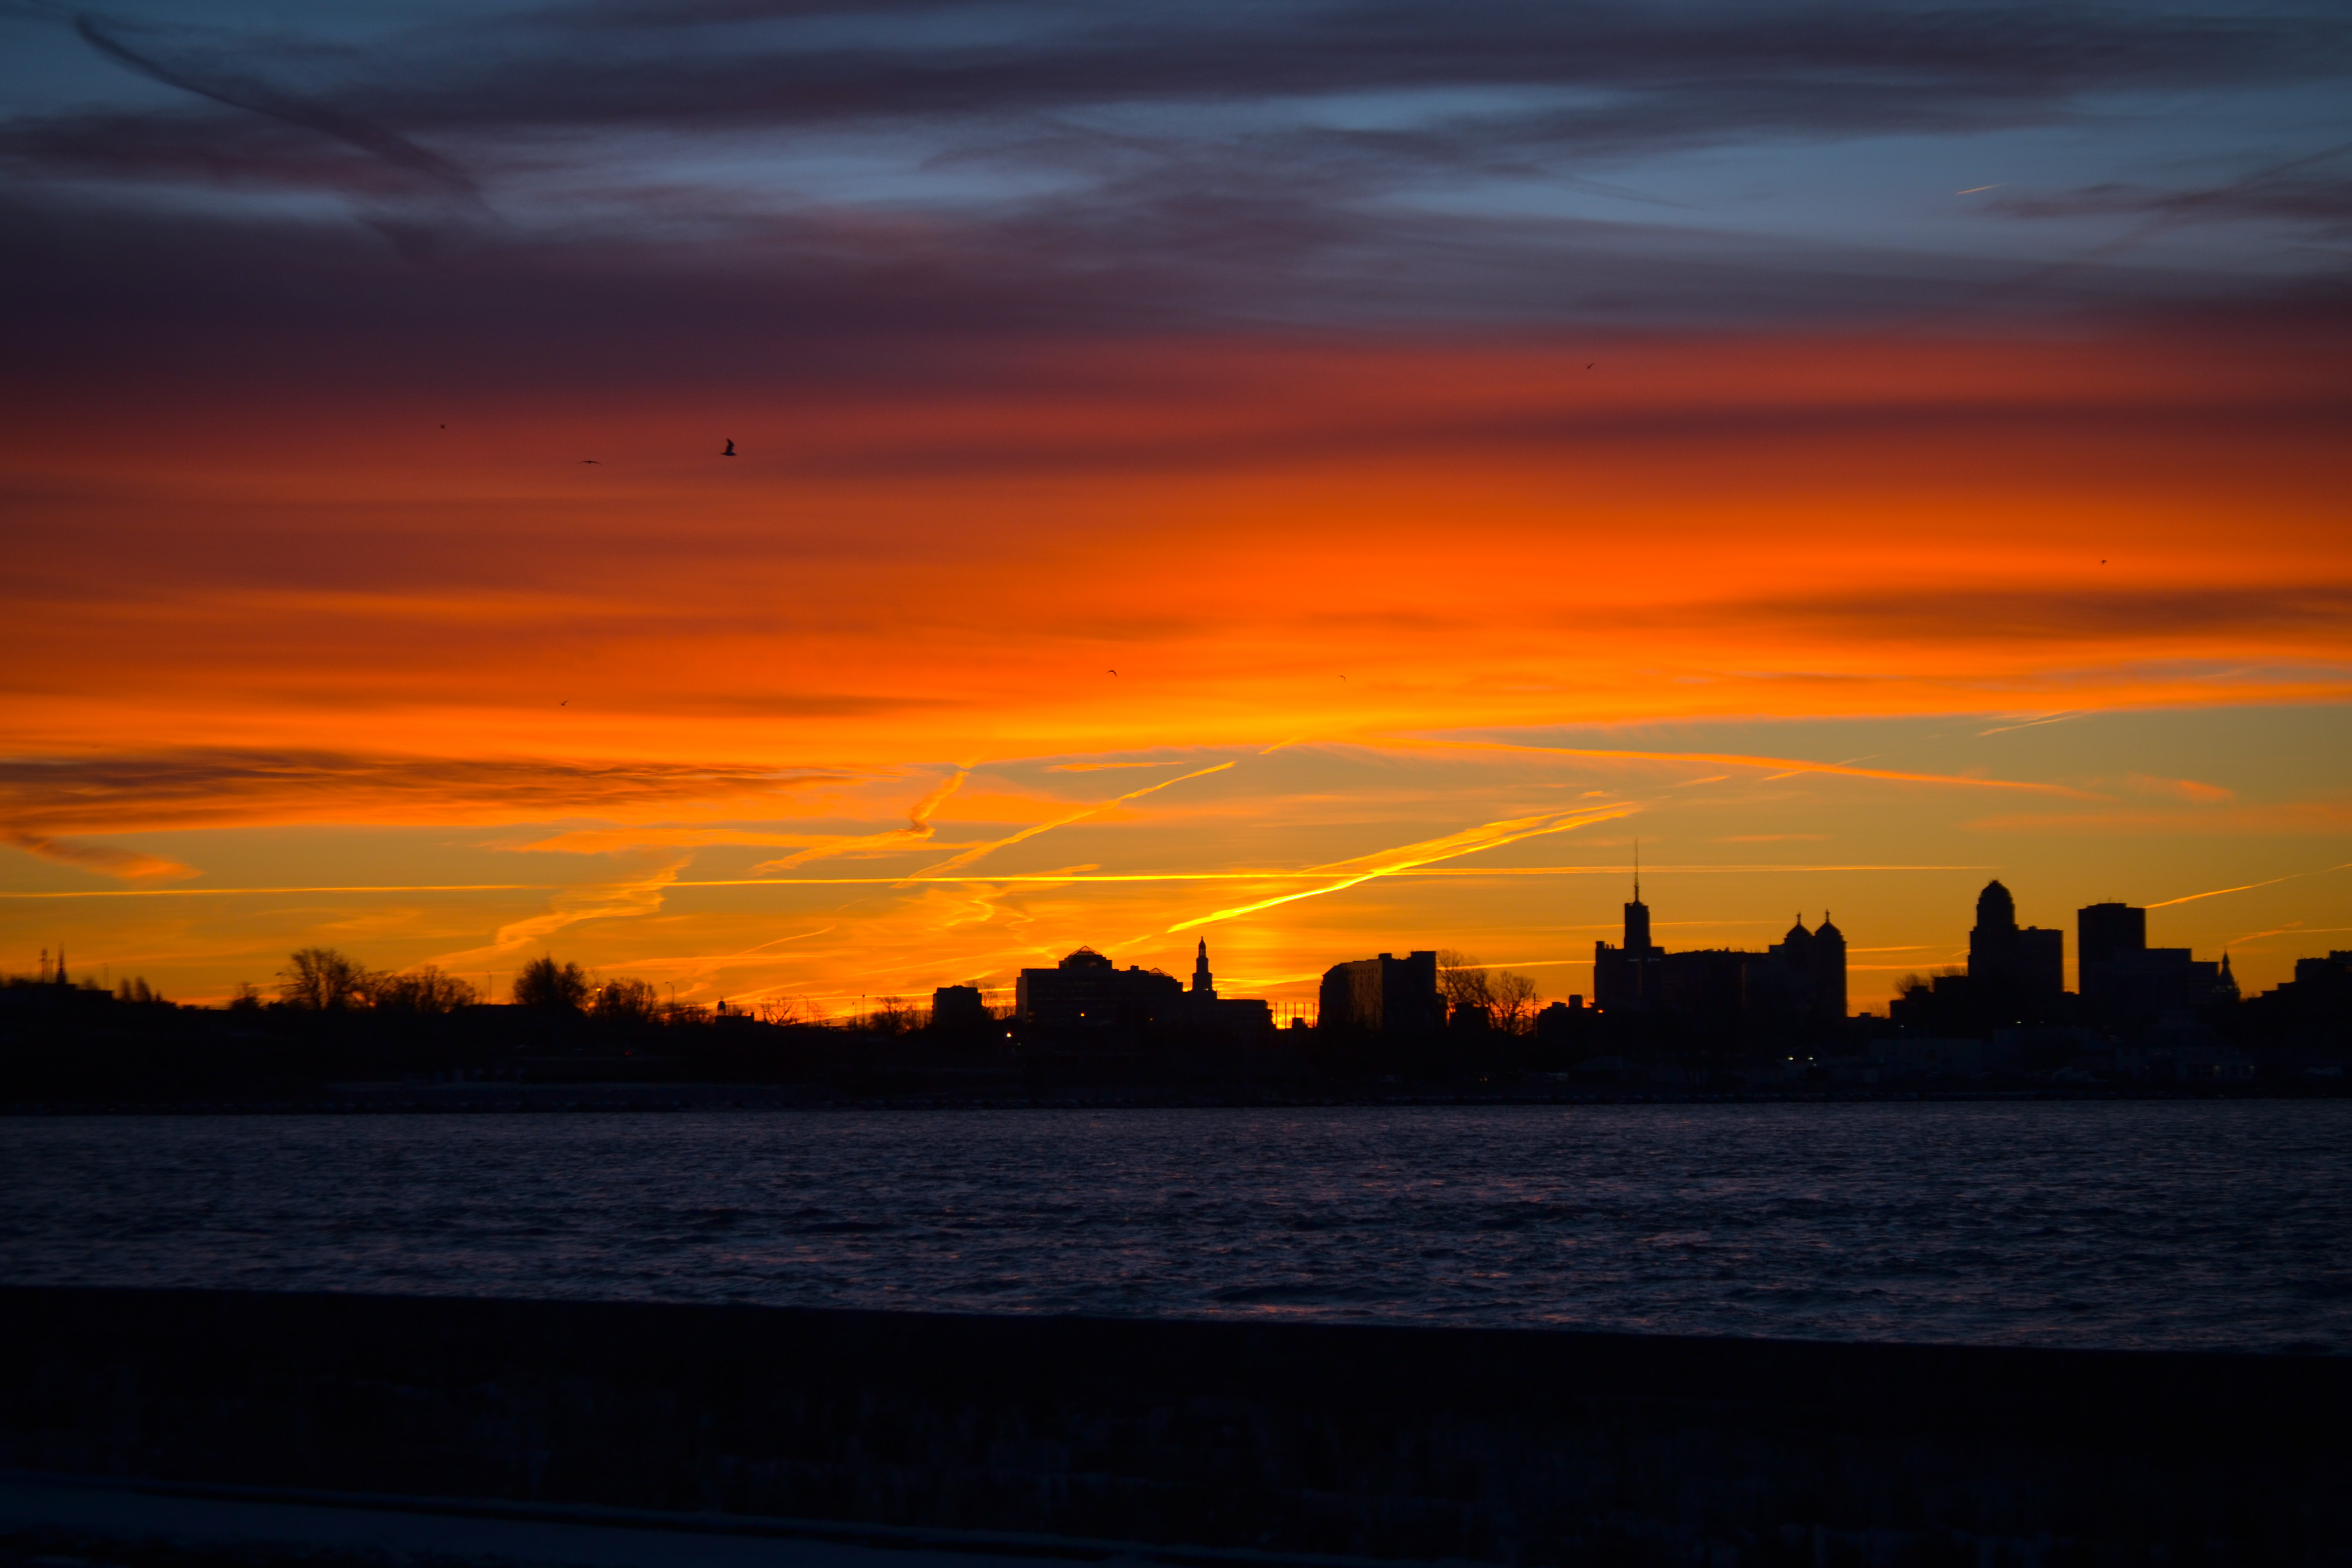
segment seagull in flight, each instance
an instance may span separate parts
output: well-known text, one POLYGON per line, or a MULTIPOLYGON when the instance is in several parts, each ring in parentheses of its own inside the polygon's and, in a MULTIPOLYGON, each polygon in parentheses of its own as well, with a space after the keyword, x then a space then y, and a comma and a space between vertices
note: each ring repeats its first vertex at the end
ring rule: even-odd
POLYGON ((593 459, 580 459, 579 463, 593 466, 599 466, 599 460, 593 459))
POLYGON ((730 458, 737 456, 735 443, 732 438, 728 438, 725 443, 725 447, 720 456, 730 458))
POLYGON ((1119 673, 1115 669, 1110 669, 1107 672, 1115 677, 1119 673))

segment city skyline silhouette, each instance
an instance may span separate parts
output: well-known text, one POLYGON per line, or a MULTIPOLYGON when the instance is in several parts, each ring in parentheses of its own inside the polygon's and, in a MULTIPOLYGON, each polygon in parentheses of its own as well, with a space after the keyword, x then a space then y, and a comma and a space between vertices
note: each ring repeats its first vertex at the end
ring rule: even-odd
POLYGON ((288 20, 231 2, 190 12, 0 16, 11 246, 0 250, 10 562, 0 585, 0 955, 57 946, 214 1002, 305 945, 367 947, 380 964, 507 973, 551 948, 700 1000, 755 994, 845 1007, 860 987, 1008 977, 1083 942, 1179 973, 1204 931, 1255 994, 1311 999, 1323 958, 1433 932, 1573 992, 1638 834, 1695 946, 1759 948, 1796 908, 1838 910, 1859 1001, 1966 950, 1946 910, 1993 874, 2058 910, 2122 900, 2262 989, 2352 923, 2352 572, 2341 367, 2352 323, 2336 237, 2352 153, 2340 29, 2304 8, 1932 16, 1901 6, 1449 11, 1276 5, 1230 13, 800 6, 694 12, 492 4, 449 26, 366 6, 288 20))

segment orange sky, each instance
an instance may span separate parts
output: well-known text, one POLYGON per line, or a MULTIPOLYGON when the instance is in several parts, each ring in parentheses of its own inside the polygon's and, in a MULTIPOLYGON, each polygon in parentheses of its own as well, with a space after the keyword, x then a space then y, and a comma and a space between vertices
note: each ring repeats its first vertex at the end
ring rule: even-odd
POLYGON ((2178 333, 2042 342, 1741 339, 1497 348, 1131 344, 1017 366, 1026 388, 931 398, 656 393, 643 398, 297 398, 244 394, 19 402, 7 437, 38 557, 10 606, 32 673, 11 695, 16 732, 45 747, 245 743, 464 755, 480 751, 835 763, 989 750, 1702 713, 1926 711, 1940 707, 2336 698, 2343 693, 2346 449, 2322 433, 2343 416, 2340 342, 2178 333))
POLYGON ((1637 835, 1668 942, 1750 944, 1831 907, 1855 946, 1857 1005, 1957 951, 1975 889, 1997 871, 2043 925, 2097 898, 2148 902, 2155 931, 2272 984, 2352 923, 2352 328, 2341 258, 2352 135, 2339 34, 2302 7, 1930 14, 1913 7, 1269 5, 1195 14, 1145 7, 621 7, 488 2, 462 16, 211 5, 125 18, 0 14, 0 967, 28 973, 44 949, 208 1000, 324 942, 383 968, 438 962, 491 980, 541 951, 715 995, 796 996, 823 1010, 1048 961, 1079 942, 1182 970, 1204 931, 1233 984, 1297 1000, 1326 964, 1388 948, 1466 947, 1570 994, 1615 918, 1637 835))
MULTIPOLYGON (((2352 858, 2343 785, 2352 454, 2320 433, 2343 414, 2336 342, 2211 330, 1973 340, 1749 336, 1526 343, 1150 342, 1021 356, 968 391, 491 397, 119 390, 16 402, 5 439, 33 562, 7 594, 13 889, 459 885, 478 893, 320 895, 262 917, 252 895, 9 901, 0 931, 211 995, 311 939, 493 972, 535 942, 722 989, 847 994, 994 975, 1084 939, 1169 959, 1203 916, 1260 903, 1208 931, 1263 980, 1305 975, 1360 948, 1454 944, 1561 969, 1612 916, 1620 887, 1533 880, 1412 874, 1278 902, 1420 845, 1577 806, 1556 832, 1458 867, 1622 863, 1637 816, 1663 864, 1954 866, 1965 872, 1742 872, 1672 912, 1761 941, 1754 910, 1864 898, 1937 958, 1965 921, 1967 882, 2028 852, 2081 863, 2046 840, 2071 823, 2165 868, 2116 891, 2149 900, 2242 878, 2179 839, 2221 823, 2300 867, 2352 858), (2006 762, 1917 741, 1922 719, 2150 710, 2138 754, 2006 762), (691 918, 678 889, 786 861, 799 875, 901 876, 1006 838, 980 870, 1285 874, 1261 883, 924 884, 709 893, 691 918), (2165 772, 2165 710, 2186 745, 2199 709, 2254 705, 2285 752, 2263 788, 2165 772), (1722 744, 1735 721, 1832 718, 1914 738, 1853 775, 1794 774, 1768 759, 1837 763, 1822 742, 1722 744), (1232 776, 1176 785, 1015 838, 1111 797, 1221 763, 1232 776), (1490 735, 1565 751, 1417 750, 1411 741, 1490 735), (793 922, 828 925, 819 955, 770 946, 793 922), (425 827, 432 846, 387 856, 371 835, 425 827), (1576 753, 1614 749, 1698 760, 1607 764, 1576 753), (919 833, 906 818, 965 768, 919 833), (1873 826, 1820 829, 1843 799, 1873 826), (1278 786, 1260 754, 1299 742, 1278 786), (1977 773, 2041 791, 1934 782, 1977 773)), ((2342 884, 2261 894, 2318 930, 2342 884)), ((2071 924, 2071 891, 2027 918, 2071 924)))

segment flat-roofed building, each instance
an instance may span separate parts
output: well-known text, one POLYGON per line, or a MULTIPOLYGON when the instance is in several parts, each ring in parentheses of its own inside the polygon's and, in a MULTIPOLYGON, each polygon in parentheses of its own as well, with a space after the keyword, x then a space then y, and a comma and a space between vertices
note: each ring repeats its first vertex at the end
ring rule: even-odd
POLYGON ((1411 952, 1402 959, 1386 953, 1334 966, 1325 973, 1320 987, 1318 1029, 1329 1032, 1382 1036, 1392 1039, 1433 1037, 1442 1032, 1447 1016, 1444 1000, 1437 986, 1437 954, 1433 950, 1411 952))

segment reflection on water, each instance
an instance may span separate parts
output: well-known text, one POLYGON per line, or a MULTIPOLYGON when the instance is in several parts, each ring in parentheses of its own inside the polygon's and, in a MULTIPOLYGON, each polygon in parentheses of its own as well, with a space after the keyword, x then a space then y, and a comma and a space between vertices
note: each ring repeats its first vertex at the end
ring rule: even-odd
POLYGON ((2352 1107, 2298 1101, 1064 1111, 732 1112, 479 1116, 18 1118, 0 1122, 0 1274, 10 1280, 744 1301, 964 1310, 1552 1324, 1668 1332, 2157 1347, 2352 1349, 2352 1107))

